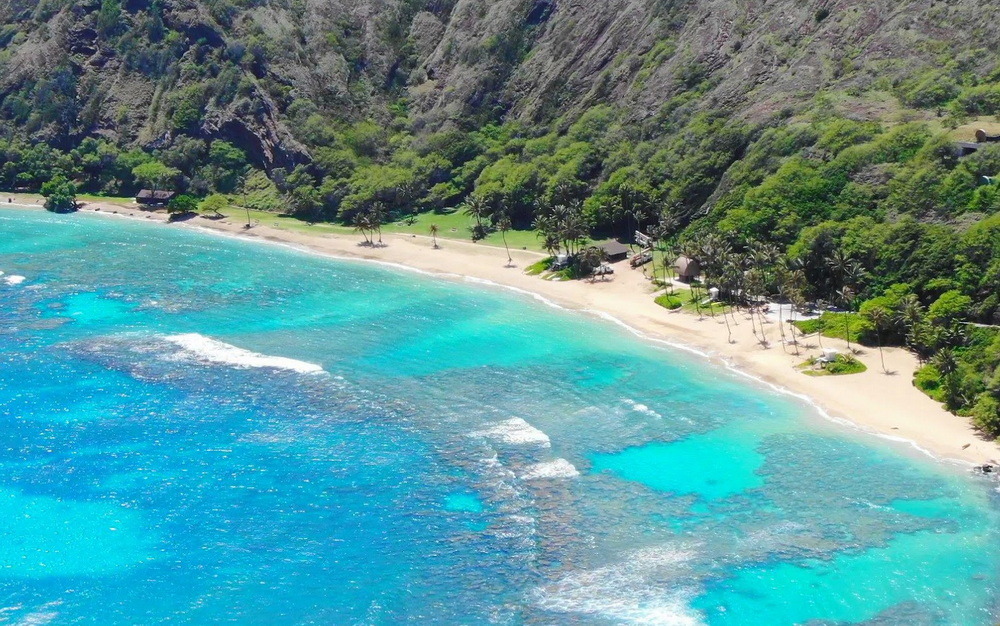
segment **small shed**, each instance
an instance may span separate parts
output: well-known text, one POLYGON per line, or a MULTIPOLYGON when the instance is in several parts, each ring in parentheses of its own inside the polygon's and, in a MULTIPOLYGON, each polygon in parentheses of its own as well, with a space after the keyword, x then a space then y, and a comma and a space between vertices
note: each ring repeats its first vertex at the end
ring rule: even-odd
POLYGON ((696 260, 682 255, 675 260, 673 266, 679 280, 686 283, 691 283, 700 275, 701 271, 700 263, 696 260))
POLYGON ((165 206, 175 197, 176 193, 172 191, 160 190, 154 190, 142 189, 135 197, 135 203, 146 206, 161 207, 165 206))
POLYGON ((615 240, 611 240, 598 244, 597 247, 602 250, 610 261, 619 261, 627 258, 629 251, 628 247, 615 240))

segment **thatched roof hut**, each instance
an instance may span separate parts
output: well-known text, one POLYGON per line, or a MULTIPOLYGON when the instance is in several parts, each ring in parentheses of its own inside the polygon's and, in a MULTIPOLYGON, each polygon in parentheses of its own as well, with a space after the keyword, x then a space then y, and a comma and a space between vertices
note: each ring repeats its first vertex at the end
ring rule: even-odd
POLYGON ((690 283, 700 275, 701 271, 700 263, 696 260, 682 255, 675 260, 673 266, 679 280, 690 283))

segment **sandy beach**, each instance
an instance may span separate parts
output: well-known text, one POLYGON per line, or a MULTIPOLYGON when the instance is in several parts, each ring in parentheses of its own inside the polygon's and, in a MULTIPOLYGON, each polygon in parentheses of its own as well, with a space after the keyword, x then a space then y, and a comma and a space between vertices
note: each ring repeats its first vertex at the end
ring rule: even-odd
MULTIPOLYGON (((563 307, 614 319, 646 338, 668 342, 697 351, 716 363, 732 367, 763 382, 809 400, 832 418, 847 421, 872 434, 905 441, 935 457, 964 464, 995 463, 1000 457, 1000 446, 977 435, 967 419, 951 414, 912 385, 912 376, 918 360, 903 349, 885 348, 884 357, 889 374, 883 373, 877 348, 864 348, 857 356, 869 369, 859 375, 814 377, 804 375, 795 367, 820 351, 814 336, 801 340, 797 357, 791 345, 782 347, 777 321, 765 325, 770 345, 765 350, 753 334, 750 320, 738 314, 739 326, 733 326, 731 344, 722 318, 668 311, 653 302, 654 287, 639 269, 632 270, 625 261, 615 264, 615 275, 604 281, 549 281, 523 273, 525 267, 545 257, 542 253, 512 249, 513 267, 508 267, 505 249, 449 239, 438 239, 439 249, 433 248, 430 237, 383 233, 384 247, 365 247, 360 235, 311 234, 260 224, 247 231, 240 221, 195 218, 170 227, 203 229, 248 239, 259 239, 290 245, 327 255, 397 264, 455 280, 477 279, 534 294, 563 307)), ((144 220, 166 221, 165 214, 140 210, 134 206, 90 202, 82 209, 144 220)), ((39 196, 4 194, 20 206, 40 206, 39 196)), ((846 343, 824 337, 823 346, 847 352, 846 343)))

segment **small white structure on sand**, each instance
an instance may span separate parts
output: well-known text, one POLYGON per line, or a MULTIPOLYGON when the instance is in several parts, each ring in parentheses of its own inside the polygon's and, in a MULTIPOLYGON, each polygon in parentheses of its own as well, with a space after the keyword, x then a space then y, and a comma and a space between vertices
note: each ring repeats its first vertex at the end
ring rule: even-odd
POLYGON ((835 362, 840 352, 836 349, 832 348, 824 348, 822 352, 822 356, 818 360, 822 363, 830 363, 835 362))

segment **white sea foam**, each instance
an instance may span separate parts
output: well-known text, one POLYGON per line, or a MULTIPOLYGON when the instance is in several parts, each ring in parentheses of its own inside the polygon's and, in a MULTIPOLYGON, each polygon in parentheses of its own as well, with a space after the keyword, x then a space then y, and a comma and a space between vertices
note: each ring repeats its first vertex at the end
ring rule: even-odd
POLYGON ((520 477, 525 480, 531 480, 549 478, 573 478, 579 476, 580 474, 576 467, 564 458, 558 458, 552 461, 537 463, 527 468, 520 477))
POLYGON ((15 275, 6 275, 2 277, 3 281, 12 286, 21 284, 27 279, 23 276, 15 275))
POLYGON ((624 399, 623 402, 631 407, 632 410, 655 418, 660 418, 663 416, 651 408, 644 404, 638 403, 631 399, 624 399))
POLYGON ((495 424, 489 428, 471 433, 472 436, 484 437, 505 443, 523 445, 536 444, 546 448, 551 446, 550 438, 542 431, 532 426, 522 418, 515 417, 495 424))
POLYGON ((322 366, 285 357, 270 356, 256 353, 194 333, 166 336, 166 340, 178 346, 188 355, 202 361, 213 363, 227 364, 242 368, 271 368, 289 370, 305 374, 314 374, 323 372, 322 366))
POLYGON ((693 589, 681 586, 679 581, 689 573, 687 565, 694 556, 692 552, 669 547, 642 549, 630 554, 620 563, 571 574, 556 582, 537 589, 535 595, 537 605, 546 610, 560 613, 599 616, 618 623, 651 624, 674 626, 695 626, 703 623, 703 617, 689 605, 689 601, 695 594, 693 589))

